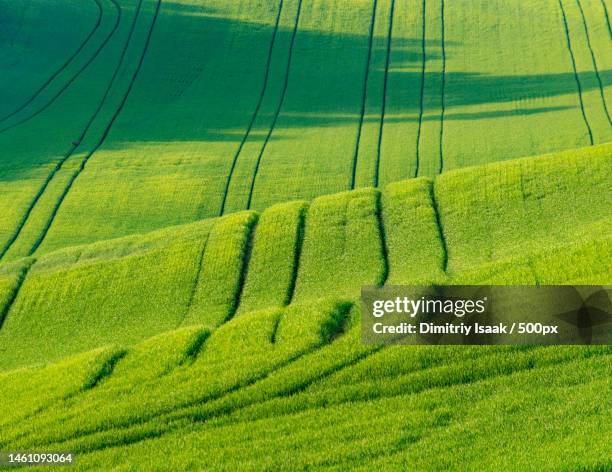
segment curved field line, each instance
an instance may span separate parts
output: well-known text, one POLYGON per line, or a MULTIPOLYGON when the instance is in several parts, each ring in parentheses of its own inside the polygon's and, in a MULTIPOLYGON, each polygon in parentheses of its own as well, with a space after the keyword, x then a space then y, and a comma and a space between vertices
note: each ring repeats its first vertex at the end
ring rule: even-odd
POLYGON ((381 247, 381 256, 383 264, 383 269, 377 285, 380 286, 385 286, 389 273, 389 264, 388 249, 385 226, 384 223, 382 196, 381 192, 378 192, 376 198, 376 215, 377 229, 378 229, 381 247))
POLYGON ((443 145, 444 133, 444 122, 446 110, 446 49, 445 38, 446 34, 445 27, 445 0, 441 0, 441 45, 442 67, 442 78, 441 91, 441 111, 440 120, 439 143, 439 173, 442 174, 444 167, 443 145))
POLYGON ((304 240, 306 220, 308 209, 308 207, 304 207, 300 212, 296 234, 296 238, 294 250, 294 257, 291 277, 284 302, 285 305, 289 305, 292 302, 298 277, 303 245, 304 240))
MULTIPOLYGON (((63 165, 74 152, 90 127, 98 113, 110 89, 112 82, 108 87, 101 102, 81 133, 79 138, 56 164, 43 183, 35 195, 15 230, 5 245, 0 251, 0 262, 20 235, 36 205, 57 173, 60 171, 63 165)), ((120 22, 122 14, 122 10, 120 6, 115 0, 111 0, 117 9, 117 16, 115 26, 112 31, 113 35, 120 22)), ((117 75, 116 71, 113 78, 117 75)), ((107 40, 111 37, 108 35, 107 40)))
POLYGON ((203 243, 198 255, 198 266, 193 284, 190 293, 188 301, 187 306, 181 318, 176 326, 177 330, 182 325, 184 321, 190 313, 200 280, 203 267, 203 262, 206 249, 209 239, 209 235, 207 235, 205 240, 203 243))
MULTIPOLYGON (((266 370, 259 373, 253 377, 223 388, 216 392, 209 392, 205 394, 203 398, 186 399, 175 407, 165 407, 142 418, 142 424, 150 423, 160 419, 166 420, 166 431, 170 430, 174 427, 172 422, 180 419, 189 415, 196 415, 197 411, 193 413, 193 409, 196 408, 204 402, 211 402, 220 399, 241 389, 250 387, 254 384, 267 378, 274 373, 311 354, 315 353, 326 346, 330 346, 329 342, 309 347, 297 352, 293 353, 276 365, 271 366, 266 370)), ((114 425, 104 425, 94 430, 89 427, 81 431, 79 438, 91 437, 101 433, 108 432, 113 430, 122 431, 130 430, 135 426, 134 423, 130 423, 128 419, 114 425)), ((17 433, 17 435, 8 440, 22 439, 28 435, 22 431, 17 433)), ((125 443, 126 444, 135 443, 141 440, 137 437, 125 443)), ((101 448, 93 448, 90 450, 99 450, 110 446, 106 445, 101 448)))
POLYGON ((430 193, 431 205, 434 212, 435 220, 439 235, 439 239, 443 255, 443 259, 441 265, 442 272, 446 274, 448 269, 448 247, 444 230, 443 225, 441 219, 441 215, 439 206, 438 201, 435 195, 435 180, 429 185, 430 193))
POLYGON ((232 303, 222 324, 226 323, 233 319, 239 307, 245 284, 252 253, 255 231, 259 222, 259 217, 256 213, 254 219, 248 225, 246 231, 245 246, 240 255, 240 262, 241 266, 239 270, 239 276, 236 288, 234 292, 232 303))
POLYGON ((16 280, 15 285, 11 291, 5 305, 0 311, 0 329, 1 329, 12 306, 16 299, 31 268, 36 261, 33 259, 28 263, 20 270, 16 280))
POLYGON ((587 45, 590 52, 595 74, 598 82, 600 94, 603 106, 608 121, 612 126, 612 122, 607 104, 604 91, 603 81, 602 81, 594 51, 592 47, 588 26, 586 18, 582 4, 580 0, 576 0, 576 2, 580 11, 582 21, 586 35, 587 45))
POLYGON ((389 70, 392 41, 393 20, 394 14, 395 0, 391 0, 387 37, 386 54, 383 87, 383 92, 381 110, 381 114, 379 126, 376 162, 373 186, 377 187, 379 183, 380 162, 381 154, 381 148, 383 135, 384 119, 386 110, 386 106, 388 85, 388 70, 389 70))
POLYGON ((421 43, 421 53, 422 57, 421 70, 420 92, 419 105, 418 124, 416 142, 416 152, 415 165, 416 165, 414 177, 418 177, 420 164, 420 149, 422 130, 422 123, 424 112, 425 83, 426 77, 426 6, 427 2, 426 0, 422 0, 422 20, 421 43))
MULTIPOLYGON (((133 19, 128 37, 122 51, 119 62, 100 102, 76 141, 72 145, 68 152, 60 159, 36 194, 15 231, 5 246, 0 253, 0 261, 10 249, 19 236, 26 224, 32 212, 48 186, 56 175, 62 168, 66 161, 73 155, 101 110, 117 77, 134 30, 137 18, 139 16, 143 0, 139 0, 138 6, 133 19)), ((118 10, 117 23, 121 21, 121 8, 114 0, 110 0, 117 6, 118 10)))
POLYGON ((123 109, 143 64, 147 52, 149 47, 152 35, 159 13, 162 0, 157 0, 156 9, 148 33, 143 50, 136 69, 133 74, 127 89, 120 104, 109 122, 96 146, 86 155, 78 169, 70 178, 65 188, 53 209, 49 219, 42 232, 30 251, 29 255, 33 254, 44 240, 62 204, 75 181, 84 169, 88 161, 93 155, 103 144, 117 118, 123 109))
MULTIPOLYGON (((138 434, 129 434, 135 432, 145 424, 155 429, 154 437, 163 435, 184 427, 186 419, 190 425, 194 422, 203 422, 229 415, 241 410, 301 393, 312 395, 304 390, 320 381, 360 363, 388 346, 375 347, 371 350, 360 354, 354 358, 332 367, 284 392, 280 392, 267 399, 247 402, 230 409, 222 407, 206 413, 194 411, 199 405, 222 399, 242 389, 246 389, 291 366, 291 364, 329 345, 324 344, 295 355, 285 361, 241 385, 233 386, 206 398, 186 402, 172 410, 160 411, 149 416, 138 424, 125 422, 93 431, 84 431, 78 438, 91 437, 102 432, 115 431, 126 435, 118 434, 120 445, 134 444, 151 437, 149 432, 143 431, 138 434), (163 424, 163 430, 158 429, 163 424)), ((574 360, 570 358, 562 358, 534 367, 524 365, 510 371, 486 372, 479 377, 468 379, 457 379, 446 384, 432 384, 410 391, 409 396, 433 390, 443 389, 489 381, 536 369, 543 369, 565 364, 574 360)), ((335 406, 351 402, 359 402, 396 397, 406 395, 406 393, 394 392, 390 394, 382 394, 369 399, 341 399, 331 404, 335 406)), ((113 446, 105 443, 99 446, 93 445, 80 452, 100 451, 113 446)), ((307 405, 289 414, 321 408, 317 404, 307 405)), ((405 374, 409 375, 433 369, 434 365, 405 374)), ((483 353, 478 359, 487 359, 499 353, 483 353)), ((529 351, 545 348, 544 346, 530 348, 529 351)), ((607 356, 608 354, 595 354, 589 357, 607 356)))
POLYGON ((274 27, 269 46, 263 83, 259 98, 253 114, 249 123, 246 131, 240 143, 236 152, 233 157, 232 162, 226 183, 219 213, 219 216, 223 215, 224 213, 230 185, 237 163, 240 154, 250 134, 260 110, 268 85, 272 56, 278 30, 283 4, 283 0, 279 0, 279 5, 274 27))
POLYGON ((255 185, 259 170, 262 158, 275 127, 282 107, 285 99, 288 86, 290 72, 293 55, 293 51, 295 40, 297 34, 299 21, 301 14, 302 0, 298 0, 298 4, 295 22, 291 37, 288 55, 287 65, 285 73, 284 82, 280 100, 271 125, 257 159, 256 164, 251 182, 247 204, 247 209, 251 208, 252 199, 255 185))
POLYGON ((357 167, 359 150, 365 111, 366 106, 367 90, 369 78, 370 65, 372 53, 375 22, 376 18, 377 0, 373 0, 373 4, 369 32, 369 38, 367 58, 366 60, 364 76, 364 82, 359 122, 356 140, 356 145, 353 158, 352 167, 352 172, 350 188, 351 190, 355 188, 356 178, 356 171, 357 167))
POLYGON ((110 0, 116 8, 118 15, 113 27, 94 53, 88 60, 67 82, 53 97, 39 109, 31 114, 12 124, 1 129, 0 130, 0 134, 27 122, 40 114, 44 111, 56 101, 72 84, 93 62, 97 58, 99 54, 107 45, 119 26, 122 9, 116 0, 110 0))
POLYGON ((610 21, 610 19, 607 7, 605 1, 606 0, 600 0, 601 3, 603 8, 607 26, 611 40, 612 38, 612 29, 610 21))
POLYGON ((13 111, 0 118, 0 123, 1 123, 15 115, 21 111, 36 99, 39 95, 61 72, 65 70, 68 66, 82 50, 90 40, 99 27, 101 23, 103 12, 102 6, 99 0, 93 0, 98 8, 98 15, 97 20, 93 28, 70 57, 50 76, 47 79, 25 102, 13 111))
POLYGON ((570 56, 575 79, 576 82, 578 95, 582 116, 588 132, 590 145, 594 145, 593 133, 587 117, 584 104, 582 88, 578 73, 574 54, 571 43, 570 32, 565 10, 563 6, 562 0, 557 0, 562 14, 562 16, 565 32, 567 46, 570 56))

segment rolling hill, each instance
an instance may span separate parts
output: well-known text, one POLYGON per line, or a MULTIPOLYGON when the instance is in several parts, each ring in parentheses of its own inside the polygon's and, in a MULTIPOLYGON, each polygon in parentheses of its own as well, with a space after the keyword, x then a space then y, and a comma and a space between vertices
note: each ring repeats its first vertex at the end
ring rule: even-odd
POLYGON ((610 284, 612 278, 612 36, 609 0, 351 0, 32 0, 26 3, 0 0, 0 419, 0 451, 74 451, 77 470, 578 470, 592 472, 610 470, 611 346, 374 346, 361 342, 359 293, 363 285, 434 284, 544 285, 549 284, 610 284))

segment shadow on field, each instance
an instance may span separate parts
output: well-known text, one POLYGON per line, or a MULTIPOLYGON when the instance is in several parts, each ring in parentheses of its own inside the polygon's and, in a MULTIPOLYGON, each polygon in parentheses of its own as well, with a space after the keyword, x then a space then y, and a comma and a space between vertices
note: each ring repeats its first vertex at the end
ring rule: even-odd
MULTIPOLYGON (((265 97, 250 136, 251 140, 264 140, 278 104, 287 69, 293 26, 281 27, 274 35, 275 2, 271 2, 265 16, 251 21, 240 21, 225 17, 222 11, 192 3, 164 2, 142 69, 124 108, 104 145, 108 149, 121 149, 132 143, 189 141, 240 142, 257 105, 263 86, 270 43, 274 36, 274 47, 268 74, 268 93, 265 97)), ((362 34, 336 34, 300 27, 295 38, 285 97, 278 126, 288 130, 284 138, 277 133, 270 139, 284 139, 306 128, 358 124, 362 105, 364 76, 369 44, 369 19, 364 17, 362 34)), ((453 107, 512 102, 577 93, 576 80, 568 65, 568 73, 505 76, 487 75, 476 71, 465 73, 450 72, 445 75, 446 120, 475 120, 553 112, 566 109, 560 106, 479 112, 453 112, 453 107)), ((418 119, 422 73, 422 42, 416 25, 409 38, 394 36, 391 51, 391 64, 387 74, 387 107, 386 122, 410 122, 418 119)), ((13 134, 9 132, 0 137, 0 164, 11 165, 13 134)), ((30 144, 37 164, 43 164, 56 158, 39 142, 30 144)), ((440 41, 426 41, 427 60, 440 61, 442 53, 440 41)), ((427 86, 424 90, 424 103, 440 104, 440 86, 427 86)), ((372 56, 377 64, 384 64, 386 41, 375 40, 372 56)), ((385 77, 384 67, 376 66, 369 71, 368 83, 383 84, 385 77)), ((447 61, 462 54, 460 43, 446 42, 445 49, 447 61)), ((590 72, 580 77, 584 91, 598 87, 590 72)), ((427 84, 441 83, 441 73, 425 72, 424 77, 427 84)), ((612 84, 612 70, 599 72, 604 86, 612 84)), ((33 122, 30 126, 54 126, 54 121, 48 118, 44 121, 33 122)), ((438 118, 426 116, 429 111, 426 106, 424 120, 438 118)), ((68 113, 72 104, 66 104, 63 112, 68 113)), ((4 173, 0 180, 6 180, 11 173, 4 173)), ((363 120, 377 119, 366 114, 363 120)), ((376 104, 377 96, 367 101, 376 104)))
MULTIPOLYGON (((265 72, 266 57, 273 32, 270 20, 240 25, 238 21, 221 17, 219 12, 196 6, 164 2, 164 26, 160 26, 132 98, 133 107, 126 108, 122 125, 130 128, 117 143, 129 141, 239 141, 254 110, 265 72), (228 37, 232 38, 231 56, 218 57, 224 52, 216 47, 228 37), (163 30, 190 32, 182 35, 164 35, 163 30), (172 126, 156 126, 156 122, 172 123, 172 126), (194 49, 193 43, 212 46, 194 49), (219 63, 223 68, 223 79, 219 78, 219 63), (169 59, 164 63, 154 57, 169 59)), ((284 138, 275 133, 271 139, 288 139, 293 128, 322 127, 359 122, 364 76, 368 47, 367 25, 365 21, 363 35, 335 34, 298 28, 289 72, 286 95, 281 112, 282 126, 287 132, 284 138)), ((557 106, 481 112, 453 112, 453 107, 522 101, 538 98, 573 94, 577 93, 575 76, 569 69, 567 73, 501 76, 481 74, 477 71, 466 73, 446 73, 446 120, 475 120, 553 112, 570 108, 557 106)), ((420 104, 419 90, 421 85, 422 43, 417 30, 412 37, 394 37, 391 52, 392 62, 388 72, 387 111, 386 121, 417 121, 420 104)), ((291 41, 292 27, 277 30, 274 54, 270 64, 268 90, 280 87, 287 69, 286 50, 291 41)), ((272 94, 263 103, 259 113, 262 123, 270 123, 279 97, 272 94)), ((426 41, 428 60, 441 60, 441 46, 439 41, 426 41)), ((424 103, 438 103, 439 87, 425 87, 424 103)), ((461 54, 461 44, 447 42, 445 46, 447 60, 461 54)), ((590 72, 579 77, 585 91, 598 87, 590 72)), ((384 82, 384 67, 370 70, 369 83, 384 82)), ((256 121, 250 140, 265 140, 267 127, 259 128, 256 121)), ((440 73, 425 72, 425 83, 439 83, 440 73)), ((604 86, 612 83, 612 69, 600 72, 604 86)), ((373 47, 372 57, 385 57, 387 47, 373 47)))

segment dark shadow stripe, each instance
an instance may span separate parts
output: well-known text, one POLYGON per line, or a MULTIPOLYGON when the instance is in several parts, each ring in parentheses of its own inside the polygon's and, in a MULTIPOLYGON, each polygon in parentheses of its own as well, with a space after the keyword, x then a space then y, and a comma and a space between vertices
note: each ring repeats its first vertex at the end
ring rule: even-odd
POLYGON ((258 101, 246 131, 232 160, 231 168, 226 181, 224 192, 220 209, 219 216, 224 214, 226 202, 228 195, 229 189, 237 163, 238 159, 245 144, 251 132, 263 102, 268 85, 272 57, 283 6, 283 0, 280 0, 274 28, 270 41, 266 65, 264 79, 262 87, 258 101))
POLYGON ((379 183, 381 148, 383 135, 384 121, 386 110, 386 106, 388 86, 388 75, 390 60, 392 41, 393 20, 394 14, 395 0, 391 0, 387 37, 386 53, 383 88, 382 107, 378 133, 377 153, 374 180, 373 184, 376 188, 379 183))
POLYGON ((282 107, 285 99, 289 80, 291 66, 293 55, 293 51, 295 40, 297 34, 299 21, 301 14, 302 0, 298 0, 298 4, 295 22, 290 42, 287 64, 284 78, 284 82, 280 100, 271 125, 257 159, 250 187, 247 203, 247 209, 251 209, 252 200, 255 186, 262 158, 275 127, 282 107))
POLYGON ((604 11, 604 14, 609 34, 611 39, 612 39, 612 28, 608 11, 605 1, 606 0, 600 0, 601 3, 604 11))
POLYGON ((557 0, 562 14, 562 16, 565 32, 567 46, 570 56, 575 79, 577 87, 578 95, 582 116, 588 132, 590 145, 594 145, 594 142, 592 130, 587 118, 584 105, 582 89, 578 73, 574 54, 571 43, 570 32, 565 10, 563 6, 562 0, 557 0))
MULTIPOLYGON (((128 37, 122 51, 119 62, 103 95, 101 100, 80 134, 78 139, 72 145, 68 152, 58 161, 37 192, 12 236, 8 241, 0 253, 0 260, 4 257, 18 238, 28 221, 30 216, 40 199, 55 176, 62 168, 65 163, 74 153, 78 148, 95 119, 97 118, 103 106, 118 75, 119 70, 122 64, 138 18, 143 0, 139 0, 139 2, 131 27, 128 37)), ((118 27, 122 16, 120 6, 114 2, 118 9, 118 13, 114 30, 118 27)))
POLYGON ((448 248, 446 239, 444 229, 441 218, 441 214, 438 202, 435 193, 435 180, 430 183, 429 187, 431 203, 435 218, 435 222, 438 229, 440 243, 442 251, 442 259, 441 268, 444 273, 446 273, 448 268, 448 248))
POLYGON ((360 113, 360 117, 358 125, 356 143, 352 165, 352 172, 350 188, 351 190, 355 188, 356 182, 356 171, 357 167, 359 150, 366 105, 367 90, 369 79, 370 64, 372 55, 374 32, 375 22, 376 18, 377 0, 373 0, 373 4, 369 32, 369 37, 367 58, 365 63, 364 80, 360 113))
POLYGON ((177 366, 172 368, 169 372, 175 369, 179 366, 183 366, 194 362, 202 352, 204 350, 206 341, 207 341, 211 334, 211 332, 207 330, 202 330, 193 340, 186 348, 184 358, 177 366))
POLYGON ((596 57, 591 43, 589 31, 587 22, 585 14, 580 0, 576 0, 577 5, 580 11, 582 21, 586 36, 587 44, 591 57, 595 73, 598 83, 601 98, 603 106, 608 121, 612 126, 612 122, 608 108, 605 96, 604 88, 600 73, 598 67, 596 57))
POLYGON ((97 145, 86 155, 77 171, 73 174, 54 208, 48 222, 40 236, 30 251, 29 255, 33 254, 44 240, 57 214, 60 207, 75 181, 84 169, 88 161, 98 149, 102 146, 112 127, 123 108, 133 87, 137 77, 142 67, 146 54, 148 50, 153 31, 157 20, 162 0, 158 0, 154 15, 141 56, 136 69, 133 74, 127 89, 119 106, 110 121, 97 145))
POLYGON ((439 173, 442 173, 444 169, 444 158, 443 151, 444 131, 446 108, 446 46, 445 41, 446 37, 445 14, 445 0, 441 0, 441 46, 442 68, 442 73, 441 80, 442 78, 441 91, 441 112, 440 119, 439 142, 439 173))
POLYGON ((0 129, 0 133, 7 131, 27 122, 40 114, 44 111, 56 101, 72 84, 93 62, 107 45, 112 37, 115 33, 119 25, 121 19, 122 9, 116 0, 111 0, 117 11, 117 17, 114 26, 95 52, 89 59, 68 81, 50 100, 39 109, 30 115, 9 126, 0 129))
MULTIPOLYGON (((88 445, 77 445, 75 451, 81 453, 104 450, 115 445, 125 445, 137 443, 143 440, 160 436, 180 427, 182 420, 188 418, 190 424, 194 421, 202 421, 226 414, 235 409, 220 408, 219 410, 203 414, 193 409, 203 404, 216 401, 262 381, 282 370, 297 361, 329 345, 340 337, 344 335, 344 328, 349 321, 351 304, 343 306, 339 304, 336 309, 344 318, 338 326, 337 336, 332 336, 328 343, 322 339, 321 343, 291 354, 288 358, 251 378, 216 392, 206 394, 204 398, 187 400, 173 409, 163 409, 144 418, 137 427, 139 431, 133 434, 134 423, 123 421, 110 425, 105 425, 94 430, 90 428, 80 431, 79 439, 87 438, 114 430, 115 434, 112 441, 106 441, 101 445, 96 445, 94 441, 88 445), (141 431, 142 425, 151 425, 156 431, 141 431), (164 426, 160 427, 157 421, 162 421, 164 426)), ((57 438, 58 444, 71 438, 57 438)), ((277 342, 275 334, 275 340, 272 346, 277 342)), ((249 404, 261 403, 257 401, 249 404)))
POLYGON ((87 391, 92 389, 99 385, 103 380, 111 376, 116 366, 120 360, 124 358, 127 353, 127 350, 120 350, 115 353, 105 361, 98 371, 94 372, 85 382, 81 390, 81 392, 87 391))
POLYGON ((223 323, 230 321, 235 315, 239 307, 241 299, 243 293, 253 249, 254 239, 255 232, 259 222, 259 216, 256 212, 249 222, 246 229, 245 242, 245 246, 240 257, 241 261, 241 266, 239 270, 239 278, 233 298, 232 304, 229 309, 226 317, 223 323))
POLYGON ((416 142, 416 147, 415 170, 414 177, 418 177, 420 165, 420 150, 422 130, 422 124, 424 112, 425 83, 426 77, 426 0, 422 0, 422 20, 421 43, 421 56, 422 54, 420 92, 419 105, 418 124, 416 142))
POLYGON ((386 231, 384 223, 383 210, 382 196, 381 192, 378 191, 376 201, 376 218, 378 230, 380 238, 382 265, 382 271, 380 275, 380 278, 377 283, 378 286, 385 286, 389 273, 389 265, 388 248, 386 236, 386 231))
POLYGON ((0 328, 1 330, 7 317, 20 291, 31 268, 36 261, 33 259, 23 267, 20 270, 15 285, 12 290, 9 296, 5 305, 0 312, 0 328))
POLYGON ((179 321, 176 326, 177 328, 181 326, 190 313, 200 280, 203 267, 203 262, 206 249, 209 240, 210 234, 208 234, 205 239, 199 252, 198 259, 198 264, 194 281, 192 285, 186 308, 183 315, 179 321))
POLYGON ((298 222, 294 252, 294 257, 291 277, 286 296, 284 304, 288 305, 292 302, 294 295, 298 277, 303 245, 305 233, 305 230, 308 207, 304 206, 300 210, 298 222))
POLYGON ((269 340, 270 344, 275 344, 276 342, 277 335, 279 326, 284 314, 280 313, 274 320, 274 322, 270 336, 269 340))
POLYGON ((36 99, 45 88, 50 85, 55 78, 68 67, 68 66, 84 48, 90 40, 99 27, 101 23, 103 12, 102 6, 99 0, 93 0, 98 8, 98 14, 97 19, 93 27, 70 57, 53 73, 46 80, 28 99, 17 108, 15 110, 0 118, 0 123, 10 118, 20 112, 36 99))

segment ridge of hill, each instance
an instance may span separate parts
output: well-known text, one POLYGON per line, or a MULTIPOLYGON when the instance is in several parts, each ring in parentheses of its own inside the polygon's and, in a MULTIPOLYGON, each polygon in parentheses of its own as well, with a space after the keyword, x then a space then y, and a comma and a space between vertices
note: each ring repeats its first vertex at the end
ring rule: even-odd
POLYGON ((356 300, 362 285, 454 283, 493 284, 602 283, 610 279, 611 176, 610 145, 592 148, 500 163, 449 172, 434 179, 421 178, 394 183, 382 189, 364 189, 316 198, 312 203, 294 202, 275 205, 262 213, 244 212, 145 234, 64 249, 0 265, 0 296, 2 320, 0 332, 0 365, 3 369, 48 361, 112 343, 128 345, 182 326, 202 325, 211 330, 244 313, 333 297, 356 300))

